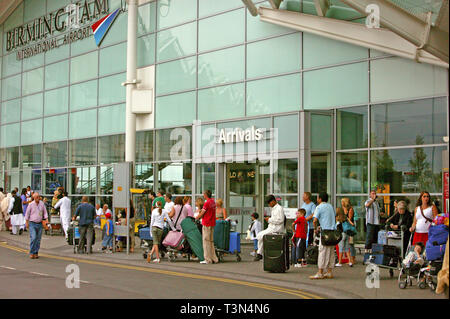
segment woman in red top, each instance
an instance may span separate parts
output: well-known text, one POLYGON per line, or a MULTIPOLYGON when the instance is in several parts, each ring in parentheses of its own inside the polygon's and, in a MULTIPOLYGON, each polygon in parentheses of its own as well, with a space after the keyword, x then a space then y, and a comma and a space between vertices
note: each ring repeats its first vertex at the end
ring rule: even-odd
POLYGON ((293 239, 295 247, 295 263, 294 267, 306 267, 305 258, 306 245, 307 233, 308 225, 305 217, 306 213, 306 210, 301 208, 296 213, 297 218, 291 227, 296 230, 295 231, 293 239))

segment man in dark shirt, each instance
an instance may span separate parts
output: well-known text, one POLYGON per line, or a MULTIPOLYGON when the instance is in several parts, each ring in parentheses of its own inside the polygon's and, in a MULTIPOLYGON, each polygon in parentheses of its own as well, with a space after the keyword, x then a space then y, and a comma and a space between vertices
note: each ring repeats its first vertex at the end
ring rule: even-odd
POLYGON ((78 252, 82 251, 86 238, 87 236, 87 253, 90 254, 92 253, 92 247, 94 231, 94 222, 96 215, 95 207, 88 202, 89 201, 87 196, 82 196, 82 202, 77 208, 73 217, 73 221, 80 215, 79 225, 79 229, 80 237, 79 241, 78 252))

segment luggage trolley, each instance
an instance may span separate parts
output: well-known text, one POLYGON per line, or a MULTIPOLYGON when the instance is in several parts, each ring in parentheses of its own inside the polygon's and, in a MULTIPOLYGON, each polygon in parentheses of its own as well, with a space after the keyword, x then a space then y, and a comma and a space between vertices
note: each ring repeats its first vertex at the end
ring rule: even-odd
POLYGON ((61 222, 61 219, 59 215, 50 215, 49 221, 49 230, 45 232, 47 233, 48 232, 51 237, 57 233, 62 235, 63 234, 63 230, 61 222))
MULTIPOLYGON (((71 243, 73 246, 73 252, 74 254, 79 253, 78 248, 80 237, 78 222, 76 222, 72 221, 68 232, 73 234, 69 234, 69 238, 72 237, 71 239, 72 239, 71 243)), ((83 253, 86 253, 87 249, 86 241, 83 246, 83 253)), ((95 230, 93 233, 92 243, 92 247, 94 245, 95 241, 95 230)))
MULTIPOLYGON (((405 236, 404 231, 392 231, 394 230, 386 232, 386 246, 393 246, 401 252, 397 257, 395 253, 387 255, 383 251, 380 255, 373 252, 369 256, 369 257, 365 263, 375 265, 383 269, 388 269, 389 271, 390 278, 394 278, 394 271, 396 270, 401 271, 401 263, 405 253, 403 244, 405 236)), ((369 276, 374 272, 373 268, 371 271, 366 272, 366 275, 369 276)))
POLYGON ((239 263, 241 261, 240 250, 240 233, 231 231, 231 227, 234 226, 230 220, 226 220, 224 221, 217 221, 214 230, 214 242, 216 254, 219 260, 219 262, 223 262, 223 258, 225 254, 229 254, 236 255, 236 259, 239 263))

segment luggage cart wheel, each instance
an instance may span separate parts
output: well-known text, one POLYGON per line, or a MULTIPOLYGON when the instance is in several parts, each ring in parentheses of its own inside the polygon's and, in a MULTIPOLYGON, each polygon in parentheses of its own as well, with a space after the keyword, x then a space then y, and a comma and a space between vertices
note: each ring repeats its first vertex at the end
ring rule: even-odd
POLYGON ((394 272, 391 268, 389 271, 389 274, 392 279, 394 276, 394 272))
POLYGON ((400 283, 399 281, 399 288, 401 289, 405 289, 407 284, 405 281, 401 281, 400 283))
POLYGON ((242 259, 241 258, 239 254, 237 256, 237 262, 241 262, 242 259))
POLYGON ((174 262, 176 258, 177 257, 173 254, 168 254, 168 258, 169 262, 174 262))
POLYGON ((426 287, 426 283, 423 281, 422 280, 419 284, 419 288, 421 289, 425 289, 426 287))

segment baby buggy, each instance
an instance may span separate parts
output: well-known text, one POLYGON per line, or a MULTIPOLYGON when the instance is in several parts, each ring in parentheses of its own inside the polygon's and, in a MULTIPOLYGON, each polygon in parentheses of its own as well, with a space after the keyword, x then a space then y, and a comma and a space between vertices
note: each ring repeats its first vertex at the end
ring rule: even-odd
POLYGON ((408 285, 411 286, 413 285, 413 281, 415 280, 415 284, 421 289, 425 289, 429 284, 430 276, 427 275, 427 271, 429 270, 427 261, 422 266, 418 264, 414 264, 407 266, 401 262, 401 266, 398 279, 398 284, 400 289, 405 289, 408 285))

